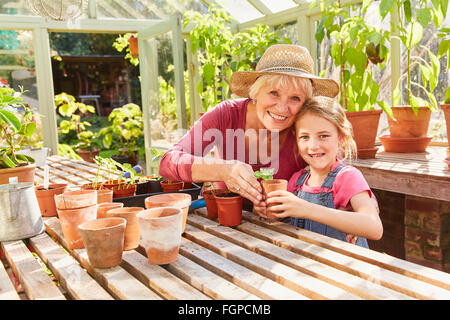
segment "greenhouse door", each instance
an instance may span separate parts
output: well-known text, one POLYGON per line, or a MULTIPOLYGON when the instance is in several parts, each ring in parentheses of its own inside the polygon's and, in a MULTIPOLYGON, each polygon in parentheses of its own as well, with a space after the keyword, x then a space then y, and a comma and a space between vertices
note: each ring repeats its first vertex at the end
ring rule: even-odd
POLYGON ((187 120, 184 81, 184 70, 183 53, 184 43, 182 37, 182 25, 181 18, 176 15, 169 19, 144 30, 138 31, 138 38, 141 84, 142 104, 144 124, 146 167, 147 174, 154 172, 158 165, 158 161, 152 161, 151 147, 162 151, 167 149, 181 138, 187 130, 187 120))

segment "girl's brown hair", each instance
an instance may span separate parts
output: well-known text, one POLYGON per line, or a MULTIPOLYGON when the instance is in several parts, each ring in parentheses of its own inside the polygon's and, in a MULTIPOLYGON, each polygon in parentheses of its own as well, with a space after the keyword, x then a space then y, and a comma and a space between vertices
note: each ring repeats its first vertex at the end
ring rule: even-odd
POLYGON ((342 141, 339 147, 340 153, 344 160, 348 160, 350 162, 356 159, 357 153, 357 149, 356 144, 353 138, 353 132, 351 123, 348 120, 346 116, 345 111, 337 101, 331 98, 323 96, 315 96, 307 99, 297 115, 295 121, 295 123, 304 115, 308 113, 312 113, 329 121, 337 127, 339 135, 342 141))

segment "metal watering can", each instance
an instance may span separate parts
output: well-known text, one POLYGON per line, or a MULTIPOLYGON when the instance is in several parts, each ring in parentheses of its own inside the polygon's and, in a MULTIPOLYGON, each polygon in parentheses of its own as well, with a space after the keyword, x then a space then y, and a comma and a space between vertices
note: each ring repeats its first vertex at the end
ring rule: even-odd
POLYGON ((20 240, 38 235, 44 231, 44 226, 40 210, 34 190, 33 183, 27 182, 22 183, 8 184, 0 185, 0 241, 20 240))

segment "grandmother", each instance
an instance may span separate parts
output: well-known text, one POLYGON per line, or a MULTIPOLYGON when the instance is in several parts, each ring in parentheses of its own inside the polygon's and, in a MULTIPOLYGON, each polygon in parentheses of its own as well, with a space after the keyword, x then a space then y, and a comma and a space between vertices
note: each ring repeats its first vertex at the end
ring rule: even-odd
POLYGON ((301 46, 295 45, 277 44, 268 48, 259 61, 254 71, 237 71, 230 77, 230 87, 233 93, 243 99, 228 100, 220 103, 203 115, 183 138, 164 154, 160 162, 159 174, 169 179, 190 182, 224 182, 229 190, 239 194, 253 203, 253 212, 265 217, 265 205, 261 185, 254 176, 253 172, 262 168, 275 168, 274 178, 288 180, 293 173, 306 166, 302 158, 297 156, 295 136, 292 127, 295 117, 308 97, 315 95, 336 96, 339 91, 339 86, 334 80, 322 78, 314 75, 313 68, 314 62, 308 50, 301 46), (216 147, 215 158, 206 157, 214 145, 216 147))

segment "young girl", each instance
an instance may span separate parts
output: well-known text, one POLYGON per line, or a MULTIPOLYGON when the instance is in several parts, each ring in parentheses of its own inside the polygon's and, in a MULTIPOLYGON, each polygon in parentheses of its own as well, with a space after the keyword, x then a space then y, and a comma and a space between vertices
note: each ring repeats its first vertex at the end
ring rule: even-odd
POLYGON ((267 204, 276 204, 269 210, 278 218, 290 217, 292 225, 345 241, 351 242, 364 247, 368 247, 366 238, 378 240, 382 237, 383 229, 378 213, 376 201, 368 185, 360 171, 354 167, 345 164, 341 157, 351 160, 356 153, 356 145, 352 137, 351 125, 346 118, 344 109, 333 99, 321 96, 317 96, 307 100, 296 117, 295 124, 296 137, 299 153, 309 166, 297 172, 290 178, 288 185, 288 191, 275 191, 268 194, 267 204))

